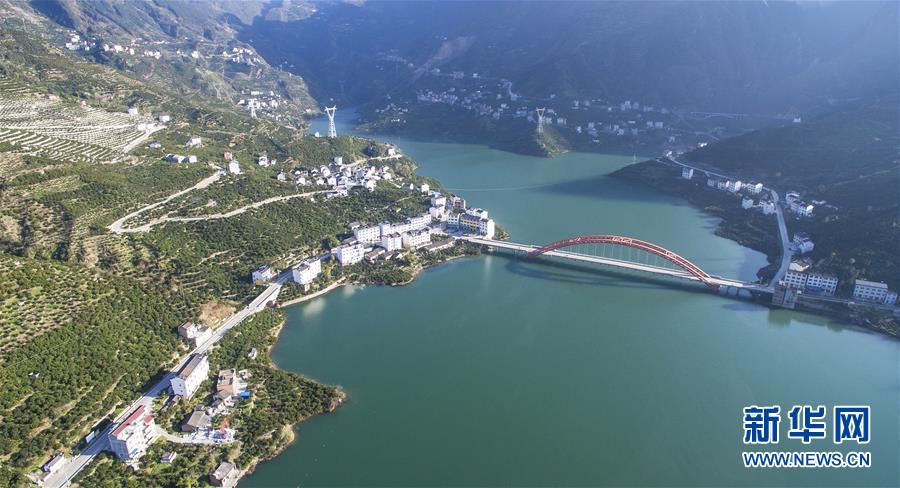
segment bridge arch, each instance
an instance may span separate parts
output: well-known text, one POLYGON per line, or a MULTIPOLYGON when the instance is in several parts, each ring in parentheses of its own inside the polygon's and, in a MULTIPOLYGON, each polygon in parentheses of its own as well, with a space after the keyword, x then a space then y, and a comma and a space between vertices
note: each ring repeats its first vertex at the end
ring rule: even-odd
POLYGON ((551 243, 536 249, 528 253, 528 258, 534 258, 551 251, 569 247, 587 244, 612 244, 641 250, 658 256, 674 264, 699 280, 714 290, 718 290, 718 286, 711 281, 713 277, 692 262, 672 251, 650 242, 630 237, 613 235, 588 235, 569 238, 551 243))

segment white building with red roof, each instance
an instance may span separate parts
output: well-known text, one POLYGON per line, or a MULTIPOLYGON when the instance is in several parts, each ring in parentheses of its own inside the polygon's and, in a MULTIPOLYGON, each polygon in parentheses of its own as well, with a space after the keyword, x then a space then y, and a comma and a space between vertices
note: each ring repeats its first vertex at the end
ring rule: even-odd
POLYGON ((131 461, 137 460, 145 454, 147 447, 155 441, 158 435, 153 417, 144 406, 139 406, 120 424, 109 434, 108 439, 112 452, 122 460, 131 461))

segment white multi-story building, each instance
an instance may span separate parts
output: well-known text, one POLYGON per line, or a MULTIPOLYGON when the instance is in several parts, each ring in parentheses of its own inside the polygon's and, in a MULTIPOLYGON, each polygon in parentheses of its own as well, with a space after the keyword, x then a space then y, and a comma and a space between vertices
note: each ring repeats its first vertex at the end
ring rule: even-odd
POLYGON ((447 220, 449 212, 447 206, 441 206, 437 207, 433 206, 429 208, 429 213, 431 216, 433 221, 437 220, 438 221, 443 221, 447 220))
POLYGON ((402 234, 402 245, 406 248, 418 248, 430 244, 431 240, 430 235, 430 231, 427 229, 417 229, 402 234))
POLYGON ((742 200, 741 205, 743 209, 750 209, 754 206, 754 202, 752 198, 744 197, 742 200))
POLYGON ((399 249, 403 247, 403 242, 402 235, 397 232, 393 233, 385 234, 381 236, 381 245, 387 252, 393 251, 399 249))
POLYGON ((883 303, 889 291, 888 287, 885 283, 875 282, 857 279, 855 282, 853 297, 855 299, 866 301, 883 303))
POLYGON ((804 217, 808 217, 812 215, 814 211, 814 205, 801 201, 796 200, 789 203, 791 211, 799 216, 804 217))
POLYGON ((57 452, 49 461, 42 466, 42 470, 46 473, 53 474, 66 463, 66 459, 63 453, 57 452))
POLYGON ((419 191, 422 193, 428 193, 430 190, 430 185, 429 185, 426 183, 422 183, 419 188, 419 191))
POLYGON ((396 233, 402 234, 410 231, 424 228, 430 225, 434 219, 431 212, 408 218, 403 222, 395 223, 387 222, 383 222, 375 226, 360 226, 353 229, 355 238, 361 242, 372 244, 378 244, 383 236, 396 233))
POLYGON ((191 355, 188 361, 170 381, 170 384, 173 394, 181 396, 185 398, 190 398, 196 391, 201 383, 207 378, 209 371, 209 365, 206 355, 196 353, 191 355))
POLYGON ((212 336, 212 330, 208 327, 196 324, 192 322, 185 322, 178 326, 178 334, 183 338, 191 342, 195 347, 198 345, 203 343, 212 336))
POLYGON ((784 281, 785 285, 793 288, 800 289, 804 289, 806 286, 808 277, 806 273, 799 271, 789 269, 785 274, 784 281))
POLYGON ((766 200, 760 202, 760 209, 764 215, 768 215, 776 213, 776 210, 774 202, 766 200))
POLYGON ((268 265, 263 264, 253 271, 251 275, 252 281, 256 284, 261 284, 269 281, 273 279, 277 274, 274 268, 268 265))
POLYGON ((838 280, 835 275, 824 273, 808 273, 807 278, 806 288, 815 291, 822 291, 825 295, 833 296, 837 288, 838 280))
POLYGON ((137 460, 145 454, 148 447, 159 437, 153 417, 143 405, 136 408, 131 414, 108 435, 108 442, 113 453, 122 460, 133 461, 137 460))
POLYGON ((886 294, 883 303, 887 305, 895 305, 896 302, 898 297, 898 293, 894 291, 889 290, 886 294))
POLYGON ((353 229, 354 236, 359 242, 368 243, 375 243, 379 242, 382 232, 382 227, 384 224, 379 225, 365 226, 360 226, 353 229))
MULTIPOLYGON (((465 232, 475 232, 490 239, 494 238, 495 230, 495 224, 493 220, 488 218, 482 218, 477 215, 473 215, 468 212, 467 213, 459 214, 456 218, 456 222, 455 226, 465 232)), ((448 218, 448 224, 452 225, 450 220, 448 218)))
POLYGON ((442 207, 446 205, 447 201, 446 197, 439 194, 437 194, 431 197, 431 206, 434 207, 442 207))
POLYGON ((761 193, 764 187, 762 183, 755 182, 751 182, 742 186, 746 192, 756 195, 761 193))
POLYGON ((363 260, 365 253, 365 246, 361 243, 355 243, 357 244, 344 245, 333 249, 332 252, 335 255, 341 266, 347 266, 358 263, 363 260))
POLYGON ((488 211, 480 208, 468 208, 465 213, 474 217, 481 219, 485 219, 489 218, 488 211))
POLYGON ((694 171, 693 168, 686 167, 682 167, 681 177, 688 180, 692 179, 694 171))
POLYGON ((740 192, 744 184, 739 180, 735 181, 727 181, 725 189, 730 192, 740 192))
POLYGON ((478 233, 483 236, 489 239, 493 239, 495 232, 495 222, 491 219, 480 219, 478 225, 478 233))
POLYGON ((242 173, 238 162, 231 160, 228 164, 228 171, 233 174, 240 174, 242 173))
POLYGON ((424 214, 407 219, 406 221, 409 225, 411 230, 424 228, 428 226, 432 223, 432 218, 429 212, 424 214))
POLYGON ((321 260, 317 258, 311 258, 303 261, 297 266, 292 269, 292 277, 295 282, 301 285, 309 285, 322 271, 321 260))

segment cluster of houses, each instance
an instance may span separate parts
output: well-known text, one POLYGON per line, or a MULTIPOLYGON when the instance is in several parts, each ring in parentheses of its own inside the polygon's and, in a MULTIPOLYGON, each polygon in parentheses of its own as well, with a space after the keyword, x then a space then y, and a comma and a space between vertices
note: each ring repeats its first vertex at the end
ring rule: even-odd
MULTIPOLYGON (((586 134, 595 138, 601 133, 617 136, 637 136, 645 132, 664 129, 666 126, 664 120, 644 119, 656 112, 665 116, 669 113, 667 109, 660 109, 650 106, 641 107, 639 102, 626 101, 618 105, 600 105, 598 100, 572 100, 572 106, 564 108, 568 111, 583 111, 594 110, 603 114, 602 120, 588 121, 583 124, 570 124, 568 118, 562 115, 563 108, 546 107, 543 117, 543 125, 574 130, 578 134, 586 134)), ((416 98, 417 103, 440 104, 456 106, 475 113, 477 116, 490 117, 496 120, 503 118, 524 119, 537 125, 536 106, 531 107, 522 103, 516 103, 520 98, 508 90, 509 83, 502 80, 498 87, 498 93, 487 90, 478 89, 474 90, 452 87, 442 91, 424 90, 417 91, 416 98), (501 101, 509 97, 509 102, 501 101)), ((401 114, 408 112, 407 108, 402 108, 392 103, 377 112, 388 114, 392 113, 401 114)), ((537 106, 553 105, 552 99, 537 106)), ((674 134, 668 142, 675 142, 674 134)))
MULTIPOLYGON (((238 399, 248 398, 247 379, 251 376, 247 370, 224 369, 218 372, 216 379, 216 392, 210 405, 196 410, 187 416, 180 425, 183 432, 202 437, 206 442, 218 443, 231 442, 234 437, 234 431, 226 428, 212 429, 211 422, 216 416, 225 415, 238 399)), ((146 406, 142 405, 136 408, 113 430, 108 435, 109 447, 117 457, 134 466, 145 455, 148 448, 160 435, 152 414, 146 406)), ((167 406, 183 398, 188 399, 193 397, 210 374, 210 365, 206 354, 194 353, 189 356, 187 360, 169 379, 169 389, 173 397, 166 403, 167 406)), ((177 327, 178 335, 195 347, 204 343, 212 336, 212 330, 208 327, 185 321, 177 327)), ((176 456, 175 452, 168 452, 163 455, 162 461, 171 463, 176 456)), ((252 360, 257 354, 254 348, 248 355, 252 360)), ((54 469, 52 458, 47 469, 54 469)))
MULTIPOLYGON (((245 64, 250 66, 254 66, 263 63, 263 60, 251 49, 240 47, 232 47, 231 52, 223 50, 221 54, 228 62, 236 64, 245 64)), ((255 95, 252 92, 251 95, 255 95)))
MULTIPOLYGON (((198 162, 198 157, 195 155, 185 155, 173 153, 168 153, 163 158, 164 161, 175 163, 194 163, 198 162)), ((197 148, 202 147, 202 138, 199 136, 191 136, 185 143, 185 148, 197 148)), ((158 141, 154 141, 147 146, 152 149, 157 149, 161 147, 161 145, 158 141)), ((160 116, 160 118, 164 117, 169 121, 169 116, 160 116)))
POLYGON ((799 193, 795 191, 788 191, 785 196, 785 201, 790 211, 799 217, 812 217, 815 208, 815 205, 802 200, 799 193))
MULTIPOLYGON (((783 280, 779 283, 780 287, 789 289, 795 292, 802 292, 834 297, 838 284, 838 278, 832 273, 819 272, 811 270, 811 262, 807 259, 793 260, 783 280)), ((855 279, 852 298, 862 302, 892 306, 896 304, 898 296, 898 292, 890 290, 887 284, 860 279, 855 279)))
MULTIPOLYGON (((741 205, 744 210, 757 209, 767 216, 776 213, 775 203, 771 200, 769 194, 764 192, 764 183, 752 181, 746 183, 739 180, 733 180, 707 175, 706 185, 710 188, 735 194, 742 194, 741 205)), ((693 178, 695 170, 689 167, 682 167, 681 177, 688 180, 693 178)))
MULTIPOLYGON (((216 391, 211 405, 196 410, 187 416, 181 424, 181 430, 214 443, 231 442, 234 437, 234 431, 230 429, 212 429, 212 419, 219 415, 227 414, 229 408, 233 407, 238 398, 249 398, 249 392, 246 388, 249 374, 246 370, 225 369, 219 372, 216 381, 216 391)), ((108 435, 110 449, 117 457, 130 464, 134 465, 145 455, 148 447, 160 437, 160 430, 155 423, 153 415, 146 406, 141 405, 136 408, 113 430, 108 435)), ((194 396, 203 382, 208 378, 210 370, 207 355, 195 353, 191 355, 178 371, 170 379, 170 389, 174 399, 168 403, 172 403, 181 398, 189 399, 194 396)), ((199 329, 190 322, 179 327, 179 332, 192 330, 196 333, 199 329)), ((176 454, 168 451, 163 456, 162 462, 171 462, 176 454)), ((193 335, 195 339, 201 336, 193 335)))
MULTIPOLYGON (((538 120, 535 109, 544 106, 543 125, 569 129, 596 138, 601 132, 616 136, 637 136, 642 133, 664 129, 666 125, 664 119, 670 114, 669 109, 643 105, 638 101, 626 100, 620 103, 607 103, 598 99, 577 99, 557 100, 555 94, 533 106, 526 104, 520 95, 513 92, 511 81, 501 78, 492 84, 475 73, 468 74, 463 71, 444 73, 437 67, 428 72, 433 78, 450 78, 452 86, 441 89, 423 89, 416 92, 416 104, 443 104, 461 108, 481 117, 523 119, 536 124, 538 120), (571 124, 563 111, 578 115, 583 124, 571 124), (592 121, 585 121, 586 118, 597 118, 592 121), (591 112, 588 116, 580 112, 591 112)), ((408 108, 391 101, 385 108, 375 110, 377 113, 400 116, 391 122, 403 123, 402 115, 408 112, 408 108)), ((671 135, 669 142, 675 142, 675 136, 671 135)))
MULTIPOLYGON (((816 271, 812 269, 812 259, 800 257, 792 260, 784 277, 778 284, 776 291, 776 299, 781 296, 780 300, 792 303, 796 293, 810 293, 827 296, 834 296, 838 285, 838 277, 832 273, 816 271)), ((891 291, 885 283, 856 279, 854 283, 853 299, 859 301, 893 306, 897 300, 897 292, 891 291)), ((791 251, 800 256, 812 252, 815 248, 814 243, 807 234, 800 232, 794 234, 791 245, 791 251)))
POLYGON ((348 195, 351 188, 358 187, 364 187, 370 191, 374 191, 379 181, 392 181, 394 177, 389 166, 378 167, 370 165, 344 165, 342 156, 335 156, 330 164, 322 165, 317 168, 298 168, 291 171, 290 176, 282 171, 277 177, 278 181, 286 181, 292 177, 295 184, 302 186, 314 185, 331 187, 331 191, 325 195, 329 198, 348 195))
MULTIPOLYGON (((322 260, 333 258, 342 266, 350 266, 366 260, 373 262, 379 259, 397 259, 403 257, 405 251, 422 249, 427 252, 437 252, 451 247, 456 243, 452 237, 436 240, 432 239, 433 235, 445 235, 449 233, 474 234, 493 239, 495 232, 495 223, 488 215, 488 211, 480 208, 468 208, 464 199, 455 195, 446 196, 430 189, 427 183, 422 183, 417 190, 429 194, 431 205, 428 212, 397 222, 385 222, 367 225, 356 223, 350 225, 353 236, 323 255, 306 258, 291 269, 292 279, 306 290, 322 272, 322 260)), ((278 275, 278 270, 267 264, 262 264, 250 273, 252 282, 259 285, 269 282, 278 275)))
POLYGON ((87 40, 82 38, 79 34, 71 34, 67 40, 64 44, 65 48, 71 51, 76 51, 80 50, 89 51, 96 45, 96 41, 87 40))
MULTIPOLYGON (((171 121, 171 116, 166 114, 162 114, 154 116, 150 112, 142 114, 138 106, 132 106, 127 109, 127 114, 135 118, 134 127, 136 130, 150 134, 158 130, 165 128, 167 124, 171 121)), ((161 143, 155 142, 149 145, 150 148, 157 148, 161 147, 161 143)))
POLYGON ((281 97, 273 91, 252 90, 242 90, 241 94, 250 96, 238 100, 237 105, 245 109, 250 113, 251 117, 256 118, 259 112, 276 120, 280 118, 276 112, 281 105, 281 97))
MULTIPOLYGON (((141 405, 131 412, 108 436, 110 450, 118 457, 132 466, 136 466, 141 457, 145 455, 148 447, 160 437, 160 433, 153 416, 145 406, 141 405)), ((234 486, 242 473, 231 463, 222 461, 209 476, 209 482, 215 486, 234 486)), ((61 465, 61 454, 54 457, 43 469, 50 474, 61 465)), ((166 451, 160 458, 161 462, 171 464, 177 456, 176 451, 166 451)), ((205 413, 198 411, 191 415, 191 420, 199 416, 205 416, 205 413)))
MULTIPOLYGON (((65 48, 71 51, 85 51, 89 52, 95 49, 105 53, 133 56, 141 58, 151 58, 155 60, 159 60, 163 57, 163 53, 158 47, 166 43, 163 41, 156 41, 146 42, 141 39, 131 39, 129 43, 125 45, 113 42, 102 42, 100 38, 96 36, 90 39, 86 39, 76 33, 72 33, 64 44, 65 48)), ((174 53, 179 56, 189 56, 194 59, 200 58, 200 53, 195 50, 189 52, 178 50, 174 53)))

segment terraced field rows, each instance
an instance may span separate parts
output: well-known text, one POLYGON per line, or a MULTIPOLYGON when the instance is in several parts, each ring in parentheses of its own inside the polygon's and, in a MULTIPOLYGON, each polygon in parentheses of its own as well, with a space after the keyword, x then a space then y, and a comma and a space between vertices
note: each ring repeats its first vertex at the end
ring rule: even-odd
POLYGON ((38 95, 22 85, 5 78, 0 78, 0 143, 7 143, 19 148, 24 152, 51 158, 87 162, 96 162, 113 160, 129 150, 134 142, 146 137, 146 133, 136 129, 137 117, 121 113, 114 113, 91 107, 66 104, 57 99, 38 95))

